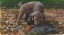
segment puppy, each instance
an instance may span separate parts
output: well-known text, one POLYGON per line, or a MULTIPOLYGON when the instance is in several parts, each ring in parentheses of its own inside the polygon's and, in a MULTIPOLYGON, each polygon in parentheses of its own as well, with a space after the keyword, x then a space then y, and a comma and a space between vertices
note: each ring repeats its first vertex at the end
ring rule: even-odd
POLYGON ((33 8, 33 13, 30 14, 29 19, 30 20, 34 20, 34 24, 37 25, 39 25, 43 23, 45 19, 44 13, 44 9, 43 5, 39 2, 35 4, 33 8))
POLYGON ((39 11, 43 14, 44 13, 44 9, 42 4, 40 2, 34 1, 33 2, 29 2, 21 6, 20 5, 20 10, 17 21, 16 25, 18 25, 19 21, 20 23, 20 17, 21 19, 23 15, 26 14, 25 21, 28 19, 30 14, 34 12, 36 12, 36 10, 41 10, 39 11))

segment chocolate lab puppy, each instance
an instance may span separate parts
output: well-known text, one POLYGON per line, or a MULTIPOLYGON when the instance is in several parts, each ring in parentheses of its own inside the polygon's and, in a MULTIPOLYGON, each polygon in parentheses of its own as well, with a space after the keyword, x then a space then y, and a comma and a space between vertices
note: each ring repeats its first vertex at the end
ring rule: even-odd
POLYGON ((39 2, 35 4, 33 8, 33 14, 32 12, 29 16, 29 20, 34 20, 34 24, 37 25, 39 25, 43 23, 45 19, 44 12, 44 8, 43 8, 41 3, 39 2))
POLYGON ((16 25, 18 25, 19 21, 20 23, 20 17, 21 19, 23 15, 26 14, 25 21, 28 19, 30 14, 34 12, 36 12, 36 10, 40 10, 38 11, 41 12, 43 14, 44 13, 44 9, 42 4, 40 2, 34 1, 33 2, 29 2, 25 4, 20 7, 20 11, 18 17, 16 25))

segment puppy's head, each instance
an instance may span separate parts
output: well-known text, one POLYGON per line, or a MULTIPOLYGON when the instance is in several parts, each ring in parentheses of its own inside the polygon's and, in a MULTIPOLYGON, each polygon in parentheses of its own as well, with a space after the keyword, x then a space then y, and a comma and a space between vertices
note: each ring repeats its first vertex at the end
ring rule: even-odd
POLYGON ((32 12, 29 16, 29 19, 34 21, 34 25, 38 25, 42 23, 44 18, 43 14, 41 12, 37 11, 33 13, 32 12))

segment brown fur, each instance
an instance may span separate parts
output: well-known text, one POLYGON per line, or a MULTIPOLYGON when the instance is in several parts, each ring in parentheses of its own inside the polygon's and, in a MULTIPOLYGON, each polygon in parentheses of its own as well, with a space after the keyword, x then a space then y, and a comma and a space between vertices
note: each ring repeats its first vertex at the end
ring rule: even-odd
MULTIPOLYGON (((20 17, 21 19, 23 15, 24 15, 25 13, 27 18, 26 19, 30 18, 29 17, 29 15, 34 12, 36 12, 36 10, 38 10, 43 14, 44 13, 44 9, 42 4, 39 2, 29 2, 20 7, 20 10, 17 21, 17 26, 20 21, 20 17), (27 16, 28 16, 28 17, 27 17, 27 16)), ((35 15, 41 17, 37 14, 41 14, 37 12, 35 15)))
POLYGON ((39 11, 35 11, 35 12, 30 14, 29 19, 32 20, 33 20, 34 17, 34 24, 37 25, 42 24, 44 22, 45 18, 44 14, 39 11))

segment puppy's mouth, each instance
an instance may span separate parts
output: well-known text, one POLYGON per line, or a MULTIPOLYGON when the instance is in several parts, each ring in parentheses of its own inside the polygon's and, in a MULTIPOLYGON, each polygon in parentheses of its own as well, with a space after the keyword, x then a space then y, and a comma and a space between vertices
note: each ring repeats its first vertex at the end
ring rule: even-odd
POLYGON ((34 23, 34 25, 37 25, 37 23, 34 23))
POLYGON ((34 25, 38 25, 40 23, 36 20, 34 20, 34 25))
POLYGON ((35 24, 33 25, 39 25, 39 22, 37 21, 33 23, 35 24))

